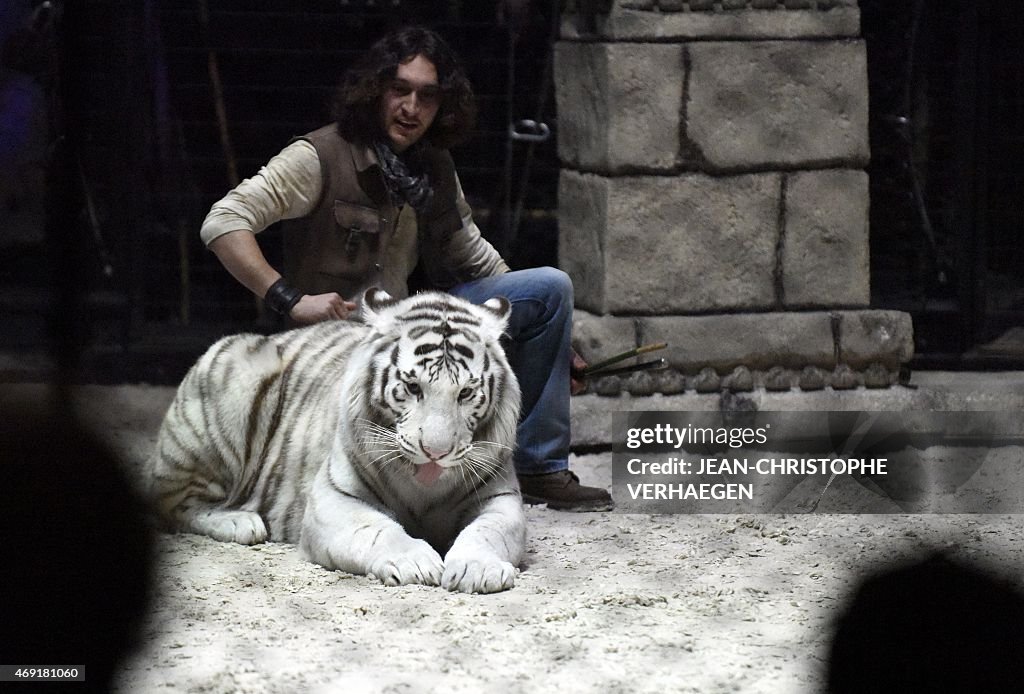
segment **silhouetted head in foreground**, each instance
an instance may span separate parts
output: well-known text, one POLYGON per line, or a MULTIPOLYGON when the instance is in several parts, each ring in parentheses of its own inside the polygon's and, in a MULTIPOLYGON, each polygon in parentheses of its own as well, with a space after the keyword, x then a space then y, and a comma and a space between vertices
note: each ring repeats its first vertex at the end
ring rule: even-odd
MULTIPOLYGON (((88 432, 75 423, 67 408, 51 407, 40 403, 6 399, 0 394, 4 415, 0 420, 0 528, 5 557, 0 564, 0 664, 36 666, 84 665, 86 681, 60 685, 64 691, 108 692, 117 667, 134 645, 149 599, 153 539, 142 508, 116 458, 88 432)), ((25 691, 54 691, 54 683, 25 684, 25 691)), ((0 691, 14 685, 2 683, 0 691)))
POLYGON ((1018 692, 1024 684, 1024 597, 1011 585, 979 570, 937 554, 920 563, 883 572, 864 581, 838 623, 830 657, 828 692, 835 694, 858 692, 941 693, 948 692, 1018 692))

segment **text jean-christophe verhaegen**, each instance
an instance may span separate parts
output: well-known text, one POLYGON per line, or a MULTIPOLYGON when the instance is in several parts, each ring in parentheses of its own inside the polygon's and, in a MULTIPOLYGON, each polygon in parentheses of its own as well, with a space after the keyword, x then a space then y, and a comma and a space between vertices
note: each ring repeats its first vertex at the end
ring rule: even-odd
POLYGON ((887 451, 866 450, 858 443, 877 440, 879 430, 886 436, 900 431, 872 414, 815 412, 750 412, 737 414, 712 411, 704 412, 642 412, 616 413, 613 417, 613 493, 623 512, 713 513, 722 512, 760 512, 772 509, 789 490, 811 478, 810 485, 825 490, 840 476, 878 480, 886 478, 893 468, 887 451))
MULTIPOLYGON (((884 475, 887 471, 888 458, 806 457, 718 457, 667 455, 658 460, 630 457, 626 462, 626 473, 646 479, 668 477, 685 480, 674 482, 646 481, 626 484, 631 499, 659 500, 684 499, 694 500, 754 499, 754 484, 724 481, 729 476, 748 475, 832 475, 857 474, 884 475), (723 481, 705 482, 684 481, 691 475, 706 477, 722 477, 723 481)), ((753 446, 763 446, 769 442, 770 423, 758 428, 744 427, 703 427, 690 424, 679 426, 667 423, 658 423, 649 427, 633 427, 626 430, 625 448, 634 451, 646 446, 670 446, 678 450, 688 444, 715 445, 736 449, 753 446)))

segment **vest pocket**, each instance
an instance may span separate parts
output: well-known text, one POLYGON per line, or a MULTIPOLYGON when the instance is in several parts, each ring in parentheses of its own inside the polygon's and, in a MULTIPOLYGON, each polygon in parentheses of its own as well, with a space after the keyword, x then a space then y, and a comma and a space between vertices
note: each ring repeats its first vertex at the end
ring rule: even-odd
POLYGON ((334 229, 324 237, 324 243, 320 253, 319 272, 332 275, 350 278, 362 277, 368 274, 379 253, 380 243, 380 218, 376 209, 336 199, 334 206, 334 229))

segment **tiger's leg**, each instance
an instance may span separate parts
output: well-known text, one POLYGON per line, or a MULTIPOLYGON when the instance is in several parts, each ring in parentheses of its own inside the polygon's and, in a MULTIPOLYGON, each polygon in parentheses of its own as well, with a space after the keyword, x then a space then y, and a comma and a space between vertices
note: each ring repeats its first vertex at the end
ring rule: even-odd
POLYGON ((210 508, 193 509, 182 520, 182 531, 205 535, 222 542, 233 542, 245 545, 259 544, 267 541, 268 533, 264 521, 256 512, 210 508))
POLYGON ((205 535, 220 541, 249 545, 265 542, 269 536, 263 518, 253 511, 223 508, 228 496, 221 483, 198 459, 182 459, 181 452, 174 443, 161 439, 154 461, 154 472, 150 487, 151 497, 162 519, 171 530, 205 535))
POLYGON ((490 593, 506 590, 514 586, 515 568, 520 562, 525 548, 526 526, 520 496, 514 492, 506 492, 492 497, 484 502, 476 516, 460 533, 445 557, 441 586, 447 590, 471 593, 490 593))
POLYGON ((150 496, 159 514, 170 529, 206 535, 220 541, 254 544, 268 539, 267 525, 257 513, 238 508, 244 500, 237 497, 241 480, 254 472, 246 470, 244 447, 235 432, 246 431, 251 437, 268 429, 254 402, 270 393, 283 367, 277 346, 268 338, 252 335, 237 335, 224 338, 210 348, 184 378, 161 426, 154 455, 151 459, 150 496))
POLYGON ((359 575, 372 575, 386 585, 422 584, 439 586, 443 569, 442 558, 426 541, 410 537, 399 523, 356 496, 343 489, 343 472, 331 472, 344 462, 334 458, 332 453, 332 459, 320 469, 314 482, 303 520, 300 548, 306 558, 329 569, 336 569, 359 575))
POLYGON ((156 506, 165 522, 172 530, 205 535, 220 541, 249 545, 265 542, 268 538, 268 532, 264 521, 256 512, 223 508, 228 495, 217 481, 210 481, 198 470, 185 468, 180 463, 168 465, 162 447, 158 451, 154 477, 151 489, 156 506))

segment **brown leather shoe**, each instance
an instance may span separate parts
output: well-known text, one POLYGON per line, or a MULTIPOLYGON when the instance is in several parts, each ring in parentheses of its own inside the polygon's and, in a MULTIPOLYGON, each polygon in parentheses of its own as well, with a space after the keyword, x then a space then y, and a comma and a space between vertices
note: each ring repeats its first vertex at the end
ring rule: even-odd
POLYGON ((519 475, 519 482, 524 502, 528 504, 547 504, 549 508, 556 510, 580 512, 609 511, 614 508, 614 503, 609 493, 601 488, 584 486, 579 483, 579 478, 568 469, 551 473, 536 475, 519 475))

